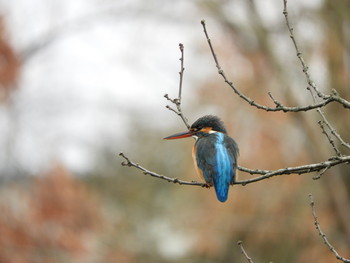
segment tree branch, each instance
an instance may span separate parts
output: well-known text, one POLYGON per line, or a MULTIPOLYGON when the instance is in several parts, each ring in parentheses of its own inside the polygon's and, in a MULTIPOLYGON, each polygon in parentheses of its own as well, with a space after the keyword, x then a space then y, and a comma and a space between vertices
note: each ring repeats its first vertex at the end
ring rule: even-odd
MULTIPOLYGON (((207 31, 206 27, 205 20, 202 20, 201 23, 209 46, 219 74, 221 75, 224 80, 238 96, 251 105, 259 109, 264 110, 268 112, 277 112, 281 111, 286 112, 296 112, 307 111, 315 109, 321 108, 332 102, 338 102, 342 104, 346 108, 350 108, 350 102, 347 101, 334 94, 332 95, 326 95, 320 92, 317 88, 313 83, 308 72, 308 69, 298 48, 297 49, 297 54, 298 58, 302 61, 303 70, 307 76, 309 84, 317 90, 322 95, 323 101, 311 105, 295 107, 291 107, 285 106, 281 103, 276 100, 272 97, 271 93, 267 93, 273 101, 277 107, 270 107, 257 103, 250 98, 246 96, 235 87, 232 82, 228 80, 224 72, 219 63, 218 59, 216 55, 207 31)), ((289 25, 289 19, 288 22, 289 30, 291 33, 291 37, 296 48, 297 46, 293 35, 292 34, 293 29, 289 25)), ((283 13, 288 18, 286 10, 284 11, 283 13)))
POLYGON ((181 106, 182 94, 182 87, 184 71, 184 45, 180 43, 179 46, 179 47, 181 54, 180 60, 181 62, 179 74, 180 78, 179 85, 179 89, 178 98, 172 99, 167 95, 169 94, 165 94, 164 97, 171 102, 176 105, 177 109, 177 110, 174 109, 168 105, 167 104, 166 108, 172 111, 178 115, 179 116, 180 116, 187 128, 190 129, 190 125, 189 125, 188 121, 183 114, 181 106))
MULTIPOLYGON (((246 185, 252 183, 256 182, 276 176, 282 175, 299 174, 308 174, 312 172, 317 172, 326 169, 330 168, 341 163, 350 163, 350 156, 342 157, 337 156, 332 159, 323 162, 293 167, 289 167, 276 170, 254 170, 243 167, 238 166, 238 170, 254 175, 255 174, 262 175, 251 179, 238 181, 234 182, 234 184, 246 185)), ((122 162, 122 166, 134 167, 140 170, 145 174, 165 180, 169 182, 177 183, 181 185, 191 185, 198 186, 207 187, 207 184, 203 183, 199 183, 194 181, 191 182, 187 181, 183 181, 176 178, 167 177, 150 171, 136 163, 132 162, 127 156, 122 153, 118 154, 126 160, 126 162, 122 162)))
POLYGON ((254 263, 253 261, 246 252, 243 246, 243 242, 242 241, 238 241, 237 243, 240 248, 241 252, 245 257, 249 263, 254 263))
POLYGON ((330 123, 324 115, 322 111, 319 111, 319 113, 321 116, 323 120, 323 122, 327 127, 330 131, 332 135, 336 138, 337 138, 341 145, 349 149, 350 149, 350 144, 344 141, 340 135, 336 130, 330 123))
POLYGON ((335 156, 326 161, 310 164, 299 166, 283 168, 276 170, 252 170, 247 168, 241 167, 237 167, 240 171, 252 174, 261 174, 261 176, 247 180, 241 181, 237 181, 236 184, 240 184, 244 185, 255 182, 259 181, 279 175, 298 174, 307 174, 313 172, 318 172, 326 168, 328 169, 336 165, 343 163, 350 163, 350 156, 335 156))
POLYGON ((293 31, 294 29, 291 27, 288 15, 287 6, 287 0, 283 0, 284 5, 283 14, 285 17, 286 24, 290 34, 290 38, 292 39, 293 44, 296 51, 296 54, 300 62, 308 84, 316 93, 318 97, 323 99, 326 100, 332 97, 332 101, 335 101, 343 105, 343 107, 350 109, 350 102, 340 97, 336 91, 332 89, 332 93, 331 95, 327 95, 321 92, 317 87, 311 77, 308 66, 306 64, 301 52, 300 51, 297 43, 294 36, 293 31))
POLYGON ((331 245, 326 236, 323 232, 320 225, 318 221, 318 218, 316 212, 315 205, 312 194, 309 194, 310 204, 312 210, 312 214, 314 219, 314 223, 316 228, 324 243, 335 256, 337 259, 347 263, 350 263, 350 260, 340 256, 339 254, 332 245, 331 245))
POLYGON ((135 163, 128 158, 124 153, 120 152, 119 155, 120 156, 125 159, 125 161, 121 163, 122 166, 133 167, 142 171, 144 175, 150 175, 150 176, 165 180, 166 181, 179 184, 182 185, 191 185, 204 187, 208 187, 209 186, 205 183, 201 183, 193 181, 191 182, 180 180, 176 178, 172 178, 162 175, 156 173, 148 170, 137 163, 135 163))
MULTIPOLYGON (((331 98, 335 101, 341 104, 346 108, 350 108, 350 103, 344 99, 340 98, 337 92, 333 88, 332 95, 326 95, 319 90, 316 85, 312 79, 310 74, 308 70, 308 66, 306 64, 293 33, 293 29, 290 24, 287 8, 287 0, 283 0, 284 6, 283 13, 285 17, 286 24, 296 52, 298 58, 302 67, 302 71, 304 72, 306 80, 309 86, 308 89, 310 92, 315 104, 317 103, 317 97, 314 95, 313 90, 317 95, 318 97, 324 100, 331 98)), ((337 133, 335 128, 331 125, 322 111, 320 106, 319 108, 318 106, 317 111, 323 120, 323 122, 329 129, 334 137, 338 139, 342 146, 344 146, 350 150, 350 144, 345 142, 339 134, 337 133)))
POLYGON ((320 120, 319 122, 318 120, 318 123, 320 127, 322 130, 322 132, 326 137, 331 145, 337 156, 341 156, 341 153, 335 144, 335 143, 331 136, 326 130, 323 124, 326 122, 320 120))

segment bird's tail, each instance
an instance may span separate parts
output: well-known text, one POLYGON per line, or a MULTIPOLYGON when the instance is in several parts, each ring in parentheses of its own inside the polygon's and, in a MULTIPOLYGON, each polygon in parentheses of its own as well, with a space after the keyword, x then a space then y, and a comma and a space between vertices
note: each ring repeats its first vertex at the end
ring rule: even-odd
POLYGON ((220 202, 224 202, 227 200, 228 196, 229 188, 235 179, 235 170, 233 170, 232 173, 232 177, 230 176, 219 176, 215 178, 214 179, 214 186, 217 198, 220 202))
POLYGON ((225 202, 227 200, 228 196, 229 185, 221 187, 219 187, 214 186, 215 188, 217 199, 221 202, 225 202))
POLYGON ((220 202, 224 202, 227 200, 228 196, 228 194, 230 183, 225 180, 227 178, 220 178, 219 176, 218 180, 214 180, 214 186, 217 198, 220 202))

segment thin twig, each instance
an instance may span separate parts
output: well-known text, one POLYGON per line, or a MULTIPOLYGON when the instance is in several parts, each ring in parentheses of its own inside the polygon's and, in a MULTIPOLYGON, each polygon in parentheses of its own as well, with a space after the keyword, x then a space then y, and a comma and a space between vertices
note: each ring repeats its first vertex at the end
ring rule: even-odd
POLYGON ((268 92, 268 94, 274 103, 275 103, 277 109, 278 108, 284 107, 281 102, 277 101, 273 96, 271 92, 268 92))
POLYGON ((242 241, 238 241, 237 243, 240 248, 240 249, 242 253, 245 257, 249 263, 254 263, 253 261, 246 252, 243 246, 243 242, 242 241))
POLYGON ((337 131, 335 129, 329 122, 321 112, 321 116, 323 116, 323 122, 327 127, 330 131, 332 135, 338 139, 341 145, 349 149, 350 149, 350 144, 344 141, 337 131))
POLYGON ((167 104, 166 108, 174 112, 179 116, 180 116, 187 128, 190 129, 190 126, 186 118, 183 114, 181 106, 182 98, 182 89, 184 70, 184 46, 181 42, 179 45, 179 48, 181 53, 180 62, 180 66, 179 77, 180 75, 179 84, 178 98, 172 99, 167 95, 169 94, 165 94, 164 97, 171 102, 176 105, 177 110, 174 109, 168 105, 167 104))
POLYGON ((337 259, 347 263, 350 263, 350 260, 340 256, 333 246, 332 246, 328 240, 328 239, 325 234, 324 234, 318 221, 318 218, 316 212, 315 205, 312 194, 309 194, 310 203, 312 211, 312 214, 314 219, 314 223, 316 228, 324 243, 335 256, 337 259))
POLYGON ((180 180, 176 178, 172 178, 162 175, 158 174, 154 172, 150 171, 136 163, 135 163, 128 158, 124 153, 120 152, 119 155, 120 156, 126 160, 120 164, 123 166, 132 167, 134 167, 140 170, 146 175, 150 175, 150 176, 165 180, 166 181, 179 184, 182 185, 191 185, 198 186, 207 187, 209 186, 205 183, 200 183, 193 181, 191 182, 180 180))
POLYGON ((311 78, 311 77, 309 73, 309 69, 305 62, 301 52, 300 51, 298 45, 296 41, 293 33, 294 29, 291 27, 288 15, 287 6, 287 0, 283 0, 284 6, 283 10, 283 14, 285 17, 286 24, 290 34, 290 37, 293 43, 294 47, 296 51, 296 54, 302 66, 302 70, 304 73, 308 84, 317 94, 320 98, 327 99, 328 97, 320 91, 319 90, 311 78))
POLYGON ((311 179, 317 180, 321 178, 330 167, 331 166, 327 166, 322 170, 320 171, 318 175, 315 176, 311 179))
POLYGON ((334 141, 331 136, 325 129, 324 125, 323 124, 325 123, 320 120, 319 122, 318 120, 318 123, 320 127, 322 130, 322 132, 326 137, 331 145, 337 156, 341 156, 341 154, 339 150, 336 146, 334 141))
POLYGON ((182 94, 182 87, 184 71, 184 46, 181 42, 179 45, 179 46, 181 53, 181 57, 180 59, 181 63, 179 75, 180 75, 179 88, 178 99, 178 103, 181 104, 182 94))
MULTIPOLYGON (((168 105, 167 104, 166 108, 169 109, 169 110, 174 112, 175 114, 180 115, 180 113, 176 110, 170 106, 168 105)), ((166 93, 164 97, 168 98, 165 96, 167 95, 166 93)))

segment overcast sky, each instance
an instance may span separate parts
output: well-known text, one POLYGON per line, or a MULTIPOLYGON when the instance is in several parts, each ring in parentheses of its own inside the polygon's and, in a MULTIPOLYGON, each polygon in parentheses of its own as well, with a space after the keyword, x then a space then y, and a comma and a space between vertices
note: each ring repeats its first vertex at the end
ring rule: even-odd
MULTIPOLYGON (((134 0, 130 1, 42 0, 1 0, 0 8, 6 24, 9 40, 15 49, 23 58, 23 62, 17 90, 10 105, 0 105, 1 150, 0 157, 3 171, 15 166, 29 174, 40 173, 51 166, 53 162, 61 162, 72 170, 83 173, 90 170, 94 165, 94 150, 106 146, 115 148, 116 154, 127 140, 127 132, 134 121, 156 128, 161 125, 171 125, 178 120, 168 111, 164 109, 166 102, 163 96, 167 92, 174 98, 177 94, 180 51, 177 46, 180 42, 185 44, 185 83, 187 104, 193 99, 192 95, 196 88, 196 84, 215 72, 211 59, 209 52, 199 54, 199 48, 206 45, 200 22, 201 19, 207 19, 212 35, 219 34, 217 26, 203 9, 198 8, 197 1, 148 1, 134 0)), ((264 1, 265 23, 274 23, 282 12, 270 1, 264 1)), ((244 24, 242 1, 235 1, 230 10, 233 17, 244 24)))
POLYGON ((13 95, 13 104, 1 106, 1 123, 3 151, 1 155, 5 167, 15 165, 31 174, 40 173, 54 162, 62 162, 74 171, 85 172, 92 168, 94 156, 93 150, 107 144, 115 148, 117 153, 126 137, 131 114, 146 125, 147 116, 156 116, 157 120, 153 120, 155 128, 163 123, 170 125, 172 114, 164 109, 166 102, 162 96, 166 93, 176 96, 177 92, 180 53, 178 47, 179 42, 185 43, 186 61, 186 85, 198 78, 200 66, 196 60, 196 46, 195 39, 199 37, 203 40, 200 24, 201 15, 190 1, 169 2, 150 1, 147 5, 142 1, 96 1, 40 0, 24 1, 1 1, 1 8, 6 22, 9 39, 16 50, 24 59, 17 92, 13 95), (196 64, 196 70, 189 69, 196 64))

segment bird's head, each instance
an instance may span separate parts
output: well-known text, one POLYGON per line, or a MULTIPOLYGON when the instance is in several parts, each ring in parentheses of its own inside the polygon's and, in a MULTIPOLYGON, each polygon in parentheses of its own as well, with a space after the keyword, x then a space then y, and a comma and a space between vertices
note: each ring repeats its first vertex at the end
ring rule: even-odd
POLYGON ((177 139, 189 137, 194 136, 192 137, 199 138, 204 137, 216 132, 227 133, 224 124, 217 116, 211 115, 207 115, 200 118, 193 123, 190 128, 189 131, 177 133, 164 138, 168 140, 173 139, 177 139))

